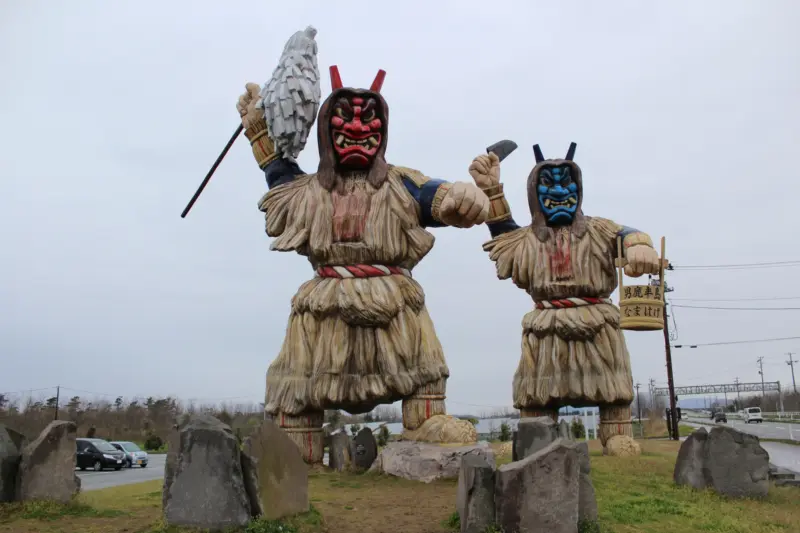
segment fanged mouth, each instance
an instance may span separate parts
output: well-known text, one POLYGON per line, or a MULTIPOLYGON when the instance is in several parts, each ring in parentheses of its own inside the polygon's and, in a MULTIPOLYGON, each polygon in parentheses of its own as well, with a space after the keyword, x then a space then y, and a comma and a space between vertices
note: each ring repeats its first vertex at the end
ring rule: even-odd
POLYGON ((577 199, 574 197, 570 197, 565 200, 561 201, 556 201, 550 198, 544 199, 543 204, 545 207, 550 209, 562 207, 567 208, 571 207, 577 204, 577 199))
POLYGON ((335 138, 335 144, 340 147, 346 148, 352 146, 359 146, 368 149, 376 148, 379 144, 379 138, 377 134, 374 134, 362 139, 355 139, 339 134, 335 138))

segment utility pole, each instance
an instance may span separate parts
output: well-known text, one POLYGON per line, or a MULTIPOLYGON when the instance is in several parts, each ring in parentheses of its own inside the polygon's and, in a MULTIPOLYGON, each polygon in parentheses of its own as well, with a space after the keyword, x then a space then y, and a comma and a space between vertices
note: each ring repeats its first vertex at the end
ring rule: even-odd
POLYGON ((640 383, 637 383, 635 386, 637 397, 637 411, 640 430, 642 429, 641 414, 640 393, 639 394, 640 383))
POLYGON ((60 386, 61 385, 57 386, 57 392, 55 405, 54 410, 54 420, 58 420, 59 401, 60 395, 60 386))
POLYGON ((764 408, 765 394, 765 389, 763 369, 763 356, 762 356, 757 359, 760 368, 759 373, 761 377, 762 387, 762 398, 761 402, 762 406, 762 410, 764 408))
POLYGON ((791 368, 792 381, 793 385, 794 393, 797 394, 797 390, 794 373, 793 364, 798 362, 797 360, 793 360, 792 356, 796 354, 795 353, 789 352, 788 354, 787 352, 788 359, 787 363, 791 368))
POLYGON ((656 410, 655 393, 655 379, 650 377, 649 382, 649 395, 651 407, 652 410, 656 410))
MULTIPOLYGON (((668 304, 664 295, 665 304, 663 317, 664 327, 664 335, 668 384, 670 408, 672 414, 671 419, 672 430, 670 433, 672 440, 679 440, 677 412, 673 376, 673 372, 671 354, 671 348, 669 335, 668 314, 668 304)), ((664 287, 664 292, 671 292, 664 279, 663 281, 664 287)))
POLYGON ((737 401, 737 411, 741 409, 741 403, 739 387, 739 379, 737 376, 734 381, 735 385, 736 385, 737 401))

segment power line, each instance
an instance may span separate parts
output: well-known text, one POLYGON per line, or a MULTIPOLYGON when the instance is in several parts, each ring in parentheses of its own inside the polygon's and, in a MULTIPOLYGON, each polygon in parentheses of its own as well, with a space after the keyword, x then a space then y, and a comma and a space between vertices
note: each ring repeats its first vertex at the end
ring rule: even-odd
POLYGON ((682 305, 678 304, 671 307, 688 308, 698 309, 715 310, 731 310, 754 311, 777 311, 800 310, 800 307, 774 307, 770 308, 748 307, 727 307, 705 306, 682 305))
POLYGON ((0 394, 4 395, 19 394, 38 392, 46 390, 56 389, 57 387, 58 386, 54 386, 50 387, 46 387, 34 389, 27 389, 18 391, 0 392, 0 394))
POLYGON ((800 336, 795 336, 791 337, 774 338, 751 340, 730 341, 720 342, 705 343, 689 344, 673 345, 674 348, 695 348, 701 346, 711 346, 724 345, 739 344, 754 343, 773 342, 791 340, 796 340, 800 339, 800 336))
POLYGON ((671 300, 690 301, 713 302, 728 302, 751 301, 764 301, 787 300, 795 300, 800 299, 800 296, 793 296, 791 297, 780 297, 758 298, 745 298, 725 299, 703 298, 671 298, 671 300))
POLYGON ((681 270, 711 270, 734 269, 770 268, 794 266, 800 266, 800 260, 793 260, 791 261, 783 261, 756 263, 731 264, 709 265, 673 265, 673 269, 676 271, 681 270))

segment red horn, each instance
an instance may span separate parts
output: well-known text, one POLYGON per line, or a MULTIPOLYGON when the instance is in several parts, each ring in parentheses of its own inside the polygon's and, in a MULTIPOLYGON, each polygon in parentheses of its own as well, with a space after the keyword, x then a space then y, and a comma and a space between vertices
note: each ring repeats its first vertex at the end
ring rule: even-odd
POLYGON ((370 88, 370 91, 380 93, 386 74, 385 70, 379 70, 370 88))
POLYGON ((343 87, 339 71, 338 70, 338 66, 334 65, 329 68, 330 72, 331 84, 333 90, 341 89, 343 87))

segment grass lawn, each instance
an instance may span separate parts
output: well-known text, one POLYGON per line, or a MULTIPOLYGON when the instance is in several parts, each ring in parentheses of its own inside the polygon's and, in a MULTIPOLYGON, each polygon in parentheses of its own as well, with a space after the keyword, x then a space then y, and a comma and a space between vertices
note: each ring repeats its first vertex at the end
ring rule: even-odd
MULTIPOLYGON (((800 491, 795 488, 772 487, 767 501, 739 501, 727 500, 709 492, 698 493, 673 486, 671 479, 678 443, 668 441, 642 440, 643 456, 631 460, 601 456, 598 441, 592 441, 592 473, 600 511, 600 532, 605 533, 755 533, 800 532, 800 491)), ((443 481, 426 484, 386 476, 329 473, 315 468, 310 474, 311 512, 293 519, 282 525, 274 522, 254 522, 245 533, 348 533, 354 531, 377 533, 424 533, 453 532, 456 491, 456 481, 443 481)), ((177 533, 185 530, 163 527, 160 517, 161 509, 160 480, 81 494, 75 504, 66 507, 46 504, 0 504, 0 533, 177 533)), ((500 457, 498 462, 507 462, 509 457, 500 457)))

